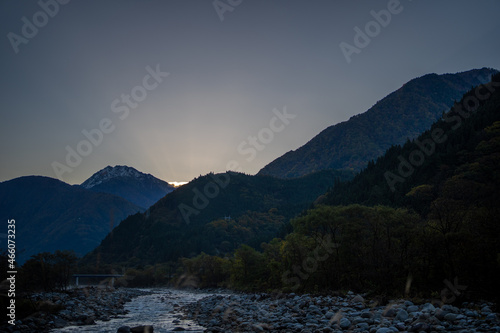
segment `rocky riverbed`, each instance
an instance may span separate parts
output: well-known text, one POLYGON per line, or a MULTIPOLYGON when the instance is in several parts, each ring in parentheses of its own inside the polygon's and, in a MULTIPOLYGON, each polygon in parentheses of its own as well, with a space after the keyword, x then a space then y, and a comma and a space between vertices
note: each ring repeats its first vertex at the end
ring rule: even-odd
POLYGON ((494 304, 487 302, 469 302, 461 304, 460 307, 434 302, 415 304, 408 300, 389 301, 388 304, 380 305, 375 301, 369 301, 350 292, 344 296, 318 296, 287 294, 276 295, 264 294, 249 294, 217 295, 207 297, 184 307, 186 318, 197 321, 200 325, 207 328, 206 332, 260 332, 264 331, 283 332, 360 332, 379 333, 404 332, 500 332, 499 314, 495 313, 494 304))
POLYGON ((124 304, 132 300, 132 298, 143 295, 150 294, 150 292, 137 289, 111 289, 92 287, 73 289, 66 292, 51 292, 37 293, 30 295, 31 304, 35 305, 37 311, 22 320, 17 320, 15 326, 9 325, 0 328, 0 332, 21 332, 25 333, 34 332, 48 332, 53 329, 73 325, 81 326, 94 324, 96 320, 109 321, 110 319, 125 315, 124 304))

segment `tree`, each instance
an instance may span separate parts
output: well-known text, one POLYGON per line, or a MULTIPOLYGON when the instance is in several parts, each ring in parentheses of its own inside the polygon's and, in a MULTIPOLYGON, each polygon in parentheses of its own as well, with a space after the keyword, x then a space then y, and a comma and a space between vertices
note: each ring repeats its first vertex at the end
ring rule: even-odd
POLYGON ((20 270, 20 284, 27 290, 43 290, 47 291, 60 290, 65 290, 69 284, 71 279, 71 276, 76 265, 77 257, 73 251, 59 251, 59 250, 54 253, 45 252, 34 255, 27 261, 25 263, 20 270))
POLYGON ((74 270, 76 266, 77 258, 76 254, 72 251, 65 250, 63 251, 57 250, 53 257, 53 262, 54 280, 56 288, 62 290, 66 290, 69 285, 74 270))
POLYGON ((247 245, 242 245, 235 251, 231 269, 231 282, 234 287, 249 290, 257 290, 265 279, 265 267, 266 267, 263 254, 259 252, 247 245))

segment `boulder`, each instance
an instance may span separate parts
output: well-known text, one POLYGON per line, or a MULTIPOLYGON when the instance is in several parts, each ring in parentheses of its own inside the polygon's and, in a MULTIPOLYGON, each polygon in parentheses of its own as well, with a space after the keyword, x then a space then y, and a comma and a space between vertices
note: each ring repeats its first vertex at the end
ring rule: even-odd
POLYGON ((426 311, 433 312, 437 309, 430 303, 427 303, 422 306, 422 311, 426 311))
POLYGON ((349 321, 348 319, 344 317, 344 318, 341 319, 339 323, 340 328, 345 329, 349 328, 351 325, 350 319, 349 321))
POLYGON ((448 312, 442 309, 437 309, 435 313, 435 317, 440 320, 444 320, 445 315, 448 313, 448 312))
POLYGON ((335 314, 333 312, 329 311, 325 314, 325 318, 329 320, 333 317, 334 317, 335 314))
POLYGON ((388 308, 383 314, 384 317, 391 317, 391 318, 396 316, 397 314, 397 310, 394 308, 388 308))
POLYGON ((363 303, 365 300, 364 299, 361 295, 357 295, 350 301, 353 303, 363 303))
POLYGON ((429 332, 431 328, 429 325, 423 322, 418 322, 416 323, 411 325, 409 332, 429 332))
POLYGON ((395 319, 399 321, 403 322, 409 318, 409 315, 407 311, 403 309, 400 309, 397 313, 396 317, 395 319))
POLYGON ((414 312, 418 312, 419 311, 419 307, 415 305, 410 305, 412 306, 408 306, 407 311, 410 313, 414 312))
POLYGON ((490 313, 486 316, 485 320, 487 321, 491 321, 492 322, 497 320, 497 315, 494 313, 490 313))
POLYGON ((137 326, 130 329, 130 332, 133 333, 153 333, 154 329, 153 326, 149 325, 143 325, 141 326, 137 326))
POLYGON ((457 315, 453 313, 449 313, 444 316, 444 320, 451 322, 455 321, 456 319, 457 321, 457 315))
POLYGON ((392 330, 390 328, 382 327, 384 328, 380 328, 376 330, 376 333, 392 333, 392 330))

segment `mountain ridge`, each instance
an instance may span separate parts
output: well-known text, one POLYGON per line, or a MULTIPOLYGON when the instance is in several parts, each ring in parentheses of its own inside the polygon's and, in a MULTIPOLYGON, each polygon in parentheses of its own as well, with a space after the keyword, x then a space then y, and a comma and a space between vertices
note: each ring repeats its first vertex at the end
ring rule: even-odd
POLYGON ((486 126, 491 126, 500 121, 500 74, 496 74, 493 82, 484 86, 482 96, 486 96, 491 92, 490 97, 485 100, 478 100, 476 89, 470 91, 444 115, 430 127, 413 140, 408 140, 402 145, 391 146, 388 150, 375 161, 369 163, 369 165, 348 182, 337 184, 335 190, 329 190, 320 203, 331 205, 345 205, 355 203, 365 205, 383 204, 401 206, 408 203, 408 195, 414 187, 424 185, 426 181, 432 181, 453 173, 467 156, 470 152, 464 153, 478 143, 474 142, 473 138, 479 141, 484 138, 480 135, 486 126), (420 165, 414 165, 415 161, 408 157, 414 152, 422 152, 424 159, 420 165), (467 101, 475 99, 479 102, 471 108, 466 105, 467 101), (436 140, 436 133, 441 133, 442 140, 436 140), (463 145, 464 138, 469 139, 468 145, 463 145), (409 170, 407 175, 401 170, 409 170), (462 112, 468 108, 473 111, 462 112), (433 173, 433 177, 424 178, 433 173))
POLYGON ((15 219, 18 237, 16 237, 17 259, 20 264, 32 255, 41 252, 51 252, 57 250, 74 250, 78 255, 82 255, 94 248, 108 233, 117 224, 128 216, 142 210, 140 207, 136 206, 120 197, 105 193, 92 192, 77 185, 70 185, 57 179, 41 176, 24 176, 0 183, 0 218, 5 219, 15 219))
POLYGON ((142 214, 136 214, 127 218, 104 239, 101 244, 83 259, 84 264, 91 264, 99 258, 101 263, 147 264, 159 260, 167 261, 176 260, 181 256, 190 256, 201 252, 210 253, 226 252, 232 250, 242 241, 258 246, 262 241, 268 241, 274 237, 285 227, 283 220, 294 216, 305 209, 339 179, 350 179, 354 175, 349 172, 327 170, 295 179, 282 179, 266 176, 254 176, 233 172, 218 174, 211 173, 194 179, 189 183, 168 194, 142 214), (181 206, 191 213, 183 214, 181 206))
POLYGON ((473 86, 488 82, 492 75, 499 72, 495 69, 483 68, 452 74, 429 74, 410 80, 401 87, 380 100, 365 112, 351 117, 347 120, 326 128, 298 149, 287 152, 262 168, 257 174, 286 178, 298 177, 308 173, 326 169, 348 169, 359 171, 370 161, 383 154, 386 149, 395 144, 402 144, 408 139, 414 138, 427 128, 452 106, 454 102, 458 99, 473 86))

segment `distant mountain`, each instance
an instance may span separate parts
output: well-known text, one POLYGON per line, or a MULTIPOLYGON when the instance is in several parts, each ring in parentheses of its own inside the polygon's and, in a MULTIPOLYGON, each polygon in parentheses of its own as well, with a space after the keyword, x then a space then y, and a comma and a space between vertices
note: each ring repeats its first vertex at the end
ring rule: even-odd
POLYGON ((173 191, 174 187, 163 181, 149 174, 142 173, 131 167, 125 166, 116 166, 114 167, 109 166, 97 172, 80 185, 84 188, 92 191, 113 194, 121 197, 132 203, 145 209, 151 206, 167 194, 173 191))
MULTIPOLYGON (((52 252, 56 250, 74 250, 77 254, 82 255, 94 248, 112 229, 128 216, 141 211, 140 207, 134 205, 122 198, 109 194, 92 192, 77 186, 72 186, 58 180, 46 177, 36 176, 27 176, 0 183, 0 217, 4 222, 8 219, 16 219, 16 245, 18 262, 22 263, 32 255, 41 252, 52 252)), ((4 239, 0 239, 2 248, 6 247, 4 239)))
MULTIPOLYGON (((446 74, 442 75, 430 74, 412 80, 377 103, 366 112, 352 117, 347 121, 328 127, 299 149, 287 153, 272 162, 259 171, 258 175, 270 175, 283 178, 291 178, 326 169, 349 169, 358 171, 365 167, 369 161, 375 159, 392 145, 403 144, 408 138, 412 139, 428 128, 435 121, 459 99, 473 86, 488 82, 493 74, 497 73, 495 69, 483 68, 455 74, 446 74)), ((354 95, 363 92, 353 92, 354 95)))
POLYGON ((300 178, 288 180, 265 176, 252 176, 232 172, 221 174, 209 174, 198 178, 168 194, 144 213, 131 216, 124 221, 108 235, 98 247, 83 259, 84 263, 93 266, 98 259, 101 263, 133 265, 142 265, 163 261, 176 260, 180 257, 195 255, 203 252, 213 254, 230 252, 243 243, 257 247, 263 242, 271 240, 285 227, 284 221, 294 216, 311 205, 315 199, 338 181, 352 178, 353 174, 349 172, 323 171, 300 178))

